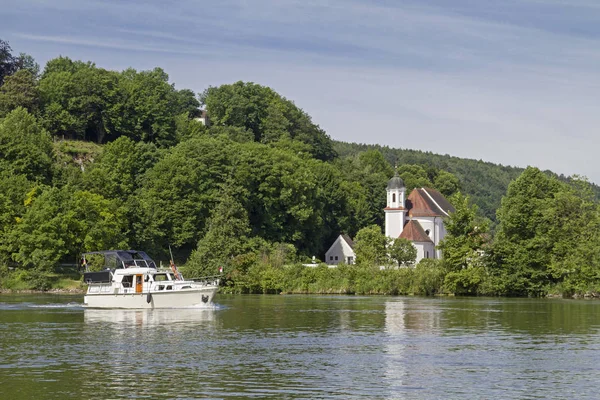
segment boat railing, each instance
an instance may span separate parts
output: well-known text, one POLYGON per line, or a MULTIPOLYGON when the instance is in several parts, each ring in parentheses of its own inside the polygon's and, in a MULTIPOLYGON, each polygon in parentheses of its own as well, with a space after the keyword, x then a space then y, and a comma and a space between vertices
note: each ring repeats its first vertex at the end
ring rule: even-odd
POLYGON ((199 277, 189 278, 185 280, 190 280, 199 283, 213 283, 217 286, 219 282, 222 277, 222 275, 212 275, 210 276, 199 277))
POLYGON ((124 266, 124 268, 156 268, 156 265, 153 261, 141 259, 132 259, 134 260, 130 260, 123 262, 124 266))

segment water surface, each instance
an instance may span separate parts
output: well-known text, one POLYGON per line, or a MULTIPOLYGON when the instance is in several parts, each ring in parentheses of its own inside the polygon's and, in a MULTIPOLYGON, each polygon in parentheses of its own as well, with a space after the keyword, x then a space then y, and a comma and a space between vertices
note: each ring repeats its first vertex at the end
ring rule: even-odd
POLYGON ((217 295, 215 307, 200 309, 157 310, 83 310, 81 296, 51 295, 0 295, 0 399, 208 398, 223 399, 253 398, 324 399, 370 398, 375 399, 420 399, 507 398, 522 399, 599 398, 600 303, 595 301, 513 299, 322 296, 233 296, 217 295))

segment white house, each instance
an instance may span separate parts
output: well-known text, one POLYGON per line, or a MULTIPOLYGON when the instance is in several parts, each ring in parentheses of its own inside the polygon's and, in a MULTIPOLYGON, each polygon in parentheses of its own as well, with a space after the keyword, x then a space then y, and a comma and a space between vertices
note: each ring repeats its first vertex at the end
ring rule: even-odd
POLYGON ((329 265, 336 265, 343 262, 347 264, 354 264, 355 261, 354 244, 348 235, 342 234, 338 236, 338 237, 326 253, 325 262, 329 265))
POLYGON ((199 122, 208 127, 209 125, 210 127, 210 123, 206 110, 201 110, 200 112, 200 116, 199 116, 193 119, 199 122))
POLYGON ((444 220, 450 213, 455 211, 453 207, 442 194, 431 188, 415 188, 405 201, 405 184, 396 172, 387 184, 387 205, 385 209, 385 235, 393 239, 400 237, 410 240, 417 249, 417 262, 424 258, 442 258, 441 250, 435 249, 446 234, 444 220))

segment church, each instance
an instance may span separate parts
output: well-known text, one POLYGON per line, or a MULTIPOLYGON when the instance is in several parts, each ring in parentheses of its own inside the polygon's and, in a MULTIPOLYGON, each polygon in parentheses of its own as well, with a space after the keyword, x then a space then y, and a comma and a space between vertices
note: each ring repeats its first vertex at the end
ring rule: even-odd
POLYGON ((410 240, 417 249, 417 263, 424 258, 442 258, 441 250, 435 249, 446 234, 444 220, 450 213, 455 211, 453 207, 443 195, 436 190, 428 188, 414 188, 407 199, 405 195, 407 190, 397 171, 387 184, 387 205, 385 209, 385 235, 391 239, 402 238, 410 240))
MULTIPOLYGON (((403 181, 396 171, 394 175, 389 181, 386 188, 387 194, 386 206, 384 210, 385 214, 385 235, 391 239, 402 238, 410 240, 417 250, 416 264, 423 258, 432 258, 437 259, 442 258, 442 253, 436 247, 444 237, 446 233, 444 220, 450 213, 455 211, 453 207, 443 195, 436 190, 428 188, 415 188, 406 198, 406 188, 403 181)), ((352 263, 355 258, 352 241, 345 235, 340 235, 327 252, 325 262, 329 264, 337 264, 341 262, 352 263)))

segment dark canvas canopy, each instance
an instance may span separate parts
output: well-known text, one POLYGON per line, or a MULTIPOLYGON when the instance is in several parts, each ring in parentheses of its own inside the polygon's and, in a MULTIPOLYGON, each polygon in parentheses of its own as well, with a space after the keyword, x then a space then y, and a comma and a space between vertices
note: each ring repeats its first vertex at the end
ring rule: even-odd
POLYGON ((82 254, 83 262, 88 259, 92 255, 101 255, 104 259, 104 264, 101 269, 113 269, 133 267, 139 267, 156 268, 156 264, 145 252, 136 250, 109 250, 105 251, 100 251, 84 253, 82 254))

